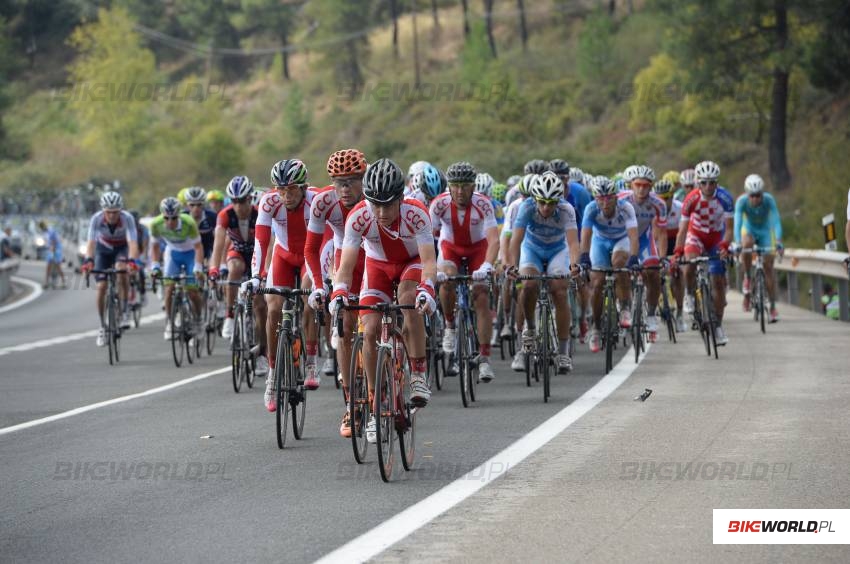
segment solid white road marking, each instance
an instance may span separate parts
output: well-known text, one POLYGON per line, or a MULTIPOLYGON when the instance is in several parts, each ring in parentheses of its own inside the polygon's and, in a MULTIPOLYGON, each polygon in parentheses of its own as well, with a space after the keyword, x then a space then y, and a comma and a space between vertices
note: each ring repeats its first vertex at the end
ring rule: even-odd
MULTIPOLYGON (((22 352, 47 347, 53 345, 66 343, 97 336, 99 330, 91 330, 83 332, 47 339, 0 348, 0 356, 16 352, 22 352)), ((140 325, 144 325, 165 319, 165 313, 158 313, 143 317, 140 321, 140 325)))
POLYGON ((39 419, 30 421, 4 428, 0 428, 0 435, 8 434, 40 425, 74 416, 104 407, 133 400, 163 392, 220 374, 230 371, 232 367, 229 366, 207 372, 169 384, 141 392, 96 403, 74 409, 39 419))
POLYGON ((474 494, 488 484, 502 476, 575 422, 618 388, 633 372, 652 346, 648 343, 645 351, 636 364, 629 351, 613 370, 579 398, 552 417, 506 448, 473 470, 424 499, 385 521, 380 525, 349 542, 316 562, 323 564, 334 562, 363 562, 374 557, 474 494))
POLYGON ((16 309, 33 301, 42 295, 43 289, 41 285, 33 281, 16 276, 12 276, 11 280, 16 283, 25 285, 31 288, 32 292, 25 298, 2 307, 0 307, 0 313, 4 313, 16 309))

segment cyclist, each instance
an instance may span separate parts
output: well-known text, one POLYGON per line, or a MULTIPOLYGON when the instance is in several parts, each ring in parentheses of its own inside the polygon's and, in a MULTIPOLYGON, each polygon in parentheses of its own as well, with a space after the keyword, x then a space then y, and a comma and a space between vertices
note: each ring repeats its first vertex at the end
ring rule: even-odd
MULTIPOLYGON (((188 213, 181 213, 181 206, 177 198, 167 197, 160 202, 161 214, 151 222, 151 237, 152 277, 159 277, 163 274, 161 262, 163 252, 160 246, 160 240, 165 242, 165 276, 171 278, 181 275, 181 265, 187 272, 192 274, 186 281, 186 286, 195 317, 194 332, 198 334, 201 321, 202 298, 198 290, 198 283, 203 274, 203 249, 196 223, 188 213)), ((164 296, 166 316, 164 339, 169 341, 172 337, 172 330, 169 316, 171 312, 171 302, 173 291, 173 281, 166 281, 164 285, 164 296)))
MULTIPOLYGON (((778 207, 772 195, 765 192, 763 179, 758 174, 751 174, 745 178, 745 194, 739 197, 735 203, 734 222, 734 238, 736 245, 751 248, 755 245, 762 249, 767 249, 773 246, 774 237, 777 254, 781 257, 784 251, 782 240, 782 226, 778 207)), ((769 323, 778 322, 778 313, 776 309, 776 292, 773 273, 774 258, 772 252, 764 255, 765 280, 770 301, 769 323)), ((741 256, 744 270, 743 284, 744 310, 750 311, 750 271, 752 264, 752 254, 746 253, 741 256)))
POLYGON ((225 195, 222 191, 215 189, 211 190, 207 193, 207 203, 210 210, 218 216, 218 215, 225 206, 225 195))
MULTIPOLYGON (((404 334, 411 365, 411 401, 418 406, 426 405, 431 396, 425 376, 426 368, 425 328, 422 316, 436 310, 434 282, 436 275, 436 262, 430 218, 424 206, 416 200, 403 198, 405 180, 401 169, 390 159, 379 159, 368 166, 364 177, 363 192, 365 199, 356 205, 348 215, 339 268, 336 272, 330 307, 333 316, 347 302, 353 282, 353 274, 362 244, 365 249, 365 274, 360 294, 360 305, 369 305, 391 302, 394 282, 398 284, 398 303, 403 304, 417 304, 417 312, 404 310, 404 334)), ((377 341, 381 320, 377 312, 365 311, 361 315, 364 331, 363 354, 370 398, 374 395, 377 354, 377 341)), ((376 423, 372 414, 366 428, 367 440, 374 443, 376 423)))
POLYGON ((487 197, 492 205, 498 230, 500 231, 504 223, 504 207, 493 195, 493 190, 496 184, 492 176, 487 173, 478 173, 476 176, 474 190, 479 193, 487 197))
POLYGON ((409 197, 417 200, 429 207, 433 199, 445 191, 447 183, 444 176, 441 171, 432 165, 429 164, 419 172, 414 174, 409 186, 413 189, 409 197))
POLYGON ((691 168, 680 171, 679 179, 681 187, 676 190, 674 195, 674 199, 683 202, 686 197, 694 190, 696 183, 695 171, 691 168))
POLYGON ((442 281, 439 294, 446 325, 443 340, 443 350, 450 354, 455 352, 456 337, 455 320, 456 289, 454 283, 445 282, 445 277, 458 275, 463 257, 468 260, 468 273, 473 276, 472 305, 476 311, 479 346, 479 375, 482 381, 489 382, 494 379, 494 372, 490 363, 490 355, 492 331, 492 318, 489 306, 489 295, 486 281, 491 275, 498 255, 499 233, 491 200, 485 193, 473 191, 475 187, 488 190, 492 184, 492 176, 477 174, 475 169, 469 162, 457 162, 448 167, 446 173, 450 191, 435 198, 430 207, 430 219, 435 236, 439 235, 438 281, 442 281))
MULTIPOLYGON (((522 177, 516 187, 518 196, 507 208, 505 222, 500 236, 499 257, 500 264, 507 265, 509 260, 510 243, 516 218, 524 200, 528 198, 530 188, 536 181, 538 175, 530 174, 522 177)), ((519 333, 525 322, 524 308, 516 307, 514 319, 507 322, 502 328, 501 337, 507 338, 512 336, 510 323, 515 323, 515 328, 519 333)), ((515 280, 506 277, 504 282, 502 298, 504 303, 504 311, 509 312, 512 304, 513 287, 520 288, 515 280)), ((525 353, 520 347, 512 362, 512 369, 516 371, 524 371, 525 353)))
MULTIPOLYGON (((726 303, 725 294, 726 280, 724 259, 726 258, 733 236, 733 198, 726 189, 717 185, 721 167, 711 161, 702 161, 693 169, 699 186, 688 195, 683 204, 681 221, 674 254, 678 258, 683 256, 689 260, 704 254, 715 257, 709 264, 709 272, 712 278, 714 306, 718 323, 715 333, 716 345, 721 346, 728 343, 728 338, 722 326, 723 315, 726 303)), ((692 265, 683 265, 687 288, 687 293, 684 299, 684 309, 686 313, 694 313, 694 292, 696 273, 692 265)))
POLYGON ((513 175, 506 181, 507 188, 507 192, 504 199, 505 203, 505 208, 506 210, 514 201, 520 197, 518 186, 523 177, 519 175, 513 175))
MULTIPOLYGON (((681 176, 679 172, 674 170, 669 170, 662 175, 662 180, 670 182, 672 187, 671 198, 672 200, 672 195, 682 187, 681 180, 681 176)), ((670 207, 668 203, 668 213, 670 207)))
MULTIPOLYGON (((629 183, 630 189, 620 193, 617 197, 628 201, 634 209, 638 225, 638 233, 640 246, 639 255, 642 266, 658 266, 660 261, 658 249, 667 249, 667 212, 666 205, 662 199, 652 192, 652 184, 655 180, 655 173, 650 167, 643 165, 634 165, 627 168, 624 174, 624 180, 629 183)), ((649 270, 642 273, 646 286, 646 298, 647 308, 646 327, 651 343, 657 340, 658 323, 656 312, 660 295, 660 270, 649 270)))
POLYGON ((187 189, 184 195, 189 212, 196 224, 201 238, 204 252, 204 260, 208 261, 212 253, 215 236, 215 229, 217 218, 214 212, 206 208, 207 193, 203 188, 196 186, 187 189))
MULTIPOLYGON (((571 205, 563 199, 564 189, 562 180, 553 172, 547 171, 540 175, 536 176, 530 188, 530 197, 523 202, 514 223, 506 267, 509 272, 518 273, 522 275, 565 275, 572 270, 574 275, 578 275, 579 246, 575 211, 571 205)), ((555 319, 559 341, 558 372, 564 374, 572 370, 572 363, 568 352, 571 314, 567 294, 567 279, 550 280, 549 287, 555 307, 555 319)), ((531 348, 537 340, 535 310, 539 291, 537 280, 525 280, 517 300, 524 310, 525 327, 522 333, 523 348, 531 348)))
POLYGON ((491 193, 491 197, 493 201, 497 203, 504 209, 506 208, 505 201, 505 197, 508 189, 506 185, 501 183, 494 183, 491 193))
MULTIPOLYGON (((240 282, 249 271, 254 248, 258 209, 251 204, 254 188, 250 179, 244 176, 236 176, 227 184, 226 193, 231 203, 220 211, 217 217, 214 247, 210 262, 209 275, 210 281, 216 281, 221 275, 231 282, 240 282), (226 269, 221 270, 216 265, 225 264, 226 269)), ((267 341, 266 334, 267 312, 266 303, 258 293, 253 298, 253 307, 256 343, 261 347, 256 362, 257 372, 261 374, 268 373, 269 367, 266 353, 267 341)), ((232 339, 234 331, 234 306, 237 298, 238 288, 229 284, 225 289, 225 318, 222 327, 222 336, 227 339, 232 339)))
POLYGON ((64 273, 61 267, 62 263, 62 246, 61 239, 55 229, 49 226, 43 219, 38 225, 40 231, 45 234, 48 250, 45 258, 46 262, 45 281, 44 286, 47 287, 49 283, 54 270, 60 278, 61 277, 63 289, 67 287, 64 273))
MULTIPOLYGON (((313 280, 322 280, 322 243, 326 227, 332 229, 333 261, 335 271, 339 269, 345 233, 345 223, 352 210, 363 198, 363 177, 367 168, 367 162, 363 153, 357 149, 342 149, 331 154, 327 163, 327 171, 333 185, 317 193, 313 200, 306 239, 305 255, 307 267, 313 280)), ((350 366, 353 342, 350 338, 338 339, 336 355, 341 373, 344 394, 347 399, 350 385, 350 366)), ((360 247, 352 272, 349 288, 352 294, 361 292, 366 253, 364 249, 360 247)), ((323 307, 328 293, 328 288, 322 283, 315 283, 309 299, 310 306, 316 309, 323 307)), ((351 335, 356 330, 357 322, 356 312, 344 312, 343 317, 343 335, 351 335)), ((348 409, 346 408, 340 426, 340 434, 344 437, 351 437, 351 428, 348 409)), ((418 172, 414 178, 421 178, 422 174, 418 172)))
MULTIPOLYGON (((663 179, 656 182, 653 188, 654 193, 664 201, 667 207, 667 246, 664 257, 673 257, 681 218, 682 202, 674 199, 674 185, 668 180, 663 179)), ((670 273, 670 285, 677 308, 676 319, 677 332, 684 332, 688 329, 683 318, 683 308, 684 280, 675 264, 670 264, 668 268, 670 273)))
MULTIPOLYGON (((605 176, 596 176, 591 184, 594 200, 585 210, 582 227, 580 264, 587 270, 591 267, 606 268, 640 268, 638 226, 634 208, 628 201, 617 197, 617 188, 615 182, 605 176)), ((593 317, 593 327, 589 334, 589 349, 595 353, 601 351, 602 293, 605 276, 603 272, 591 272, 590 276, 593 317)), ((617 275, 616 293, 620 306, 619 326, 629 328, 631 319, 629 312, 631 293, 630 283, 625 272, 617 275)))
POLYGON ((525 163, 524 168, 524 174, 541 174, 549 169, 548 162, 544 160, 540 159, 533 159, 525 163))
POLYGON ((410 165, 406 178, 405 191, 405 197, 409 197, 415 188, 412 184, 414 177, 419 173, 423 172, 430 164, 426 161, 417 161, 410 165))
MULTIPOLYGON (((549 162, 549 169, 559 176, 564 186, 564 199, 573 206, 576 216, 576 221, 578 226, 582 225, 583 213, 587 206, 593 199, 588 190, 582 183, 571 179, 571 168, 567 162, 561 159, 556 159, 549 162)), ((580 322, 579 339, 581 343, 585 342, 588 329, 586 315, 589 299, 589 286, 584 284, 582 278, 577 278, 577 291, 578 304, 580 308, 580 322)), ((578 231, 580 241, 580 231, 578 231)))
POLYGON ((138 210, 132 210, 131 213, 135 223, 137 234, 137 240, 139 251, 139 262, 138 277, 139 283, 138 288, 141 306, 143 307, 147 305, 145 282, 145 267, 147 262, 149 250, 150 232, 148 228, 140 222, 140 214, 138 210))
MULTIPOLYGON (((307 169, 303 162, 297 159, 288 159, 277 162, 272 168, 270 175, 273 189, 265 193, 260 201, 252 263, 252 279, 245 283, 256 292, 263 278, 269 288, 295 288, 298 279, 301 287, 306 289, 311 287, 311 280, 305 266, 304 252, 313 191, 307 188, 307 169), (270 267, 266 273, 265 265, 272 233, 275 238, 270 267)), ((274 412, 276 408, 274 373, 277 348, 277 329, 281 320, 284 297, 275 295, 267 295, 267 349, 270 365, 264 398, 265 405, 270 412, 274 412)), ((314 390, 320 386, 320 375, 316 367, 318 352, 318 334, 313 312, 305 296, 301 330, 304 337, 306 360, 306 377, 304 383, 305 389, 314 390)))
MULTIPOLYGON (((133 219, 129 213, 123 210, 123 199, 119 193, 111 191, 103 194, 100 200, 101 211, 91 217, 86 252, 81 269, 84 274, 93 269, 102 270, 113 268, 125 272, 128 266, 133 270, 137 268, 137 262, 124 262, 128 259, 134 261, 138 259, 137 236, 133 219)), ((104 308, 107 287, 106 274, 96 274, 97 283, 96 302, 101 323, 96 342, 99 347, 105 346, 104 308)), ((129 313, 127 309, 128 280, 126 275, 117 276, 122 315, 121 326, 128 329, 130 325, 129 313)))

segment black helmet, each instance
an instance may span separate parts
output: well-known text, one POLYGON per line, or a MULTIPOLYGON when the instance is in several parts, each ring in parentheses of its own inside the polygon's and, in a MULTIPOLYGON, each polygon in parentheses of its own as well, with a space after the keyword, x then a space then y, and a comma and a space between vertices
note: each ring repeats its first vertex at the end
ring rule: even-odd
POLYGON ((446 175, 448 183, 474 183, 476 179, 477 173, 476 169, 468 162, 462 161, 450 165, 446 171, 446 175))
POLYGON ((547 162, 541 159, 535 159, 527 162, 524 166, 524 174, 541 174, 549 169, 549 166, 547 162))
POLYGON ((399 166, 390 159, 382 158, 368 165, 363 181, 363 194, 366 200, 375 204, 388 204, 402 197, 405 186, 405 176, 399 166))
POLYGON ((549 170, 557 175, 562 176, 569 175, 570 167, 568 163, 562 159, 554 159, 549 162, 549 170))

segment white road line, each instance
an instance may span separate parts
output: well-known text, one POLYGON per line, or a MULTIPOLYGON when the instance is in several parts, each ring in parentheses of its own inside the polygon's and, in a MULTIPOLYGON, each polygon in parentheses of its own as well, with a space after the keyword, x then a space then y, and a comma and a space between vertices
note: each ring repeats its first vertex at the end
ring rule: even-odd
POLYGON ((232 367, 229 366, 204 373, 182 380, 169 384, 137 393, 112 399, 81 407, 43 418, 26 422, 8 427, 0 428, 0 435, 8 434, 40 425, 70 417, 112 405, 129 401, 163 392, 220 374, 230 371, 232 367))
POLYGON ((0 313, 4 313, 13 310, 33 301, 42 295, 43 289, 41 285, 33 281, 16 276, 12 276, 11 280, 16 283, 25 285, 30 287, 33 291, 28 296, 21 300, 12 303, 2 307, 0 307, 0 313))
MULTIPOLYGON (((75 341, 83 339, 97 336, 98 330, 92 330, 83 332, 47 339, 0 348, 0 356, 16 352, 22 352, 75 341)), ((140 325, 144 325, 165 319, 165 315, 163 312, 143 317, 140 321, 140 325)))
MULTIPOLYGON (((488 484, 502 476, 575 422, 619 387, 633 372, 639 364, 634 362, 633 351, 627 351, 625 356, 611 372, 574 402, 478 467, 424 499, 385 521, 380 525, 349 542, 317 561, 322 564, 339 562, 343 563, 364 562, 382 552, 474 494, 488 484)), ((641 362, 651 346, 647 343, 647 349, 640 358, 641 362)))

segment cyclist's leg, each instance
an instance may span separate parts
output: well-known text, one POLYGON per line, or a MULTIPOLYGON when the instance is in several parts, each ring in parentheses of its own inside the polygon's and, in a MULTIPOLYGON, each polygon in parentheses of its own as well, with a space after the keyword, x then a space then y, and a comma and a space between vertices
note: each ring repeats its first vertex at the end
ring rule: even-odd
MULTIPOLYGON (((454 330, 455 325, 455 318, 454 318, 456 298, 456 291, 455 284, 450 282, 445 282, 440 284, 439 297, 444 317, 446 328, 454 330)), ((448 276, 453 276, 458 274, 458 267, 460 263, 460 258, 453 253, 448 243, 443 241, 440 246, 440 251, 437 263, 438 271, 448 276)), ((447 345, 449 340, 447 337, 446 341, 447 345)))
MULTIPOLYGON (((523 309, 525 317, 525 326, 532 335, 536 330, 535 308, 539 292, 539 288, 537 280, 524 280, 521 291, 518 296, 518 306, 523 309)), ((532 276, 541 274, 543 270, 543 259, 542 254, 539 249, 528 243, 526 238, 521 246, 519 265, 519 271, 521 275, 532 276)))
MULTIPOLYGON (((350 379, 349 375, 353 345, 353 340, 352 335, 357 330, 358 316, 356 312, 345 312, 342 317, 343 323, 343 338, 338 339, 336 354, 340 370, 343 377, 343 388, 348 389, 350 379)), ((365 264, 365 252, 361 248, 358 258, 358 260, 353 272, 352 283, 350 286, 350 293, 359 295, 362 289, 365 264)), ((334 270, 338 269, 341 256, 341 250, 335 250, 334 270)))
MULTIPOLYGON (((359 299, 360 305, 368 306, 380 303, 388 303, 392 301, 392 290, 396 267, 390 264, 366 258, 365 263, 365 273, 359 299)), ((362 311, 360 315, 364 326, 363 341, 363 359, 370 395, 374 393, 377 356, 377 342, 380 335, 381 315, 374 312, 362 311)))
MULTIPOLYGON (((691 260, 703 254, 706 250, 706 246, 701 238, 689 231, 687 234, 684 250, 684 256, 686 260, 691 260)), ((690 296, 694 296, 696 281, 696 268, 692 265, 683 265, 687 292, 690 296)))
MULTIPOLYGON (((712 284, 713 302, 715 313, 717 318, 718 326, 722 325, 724 311, 726 304, 726 272, 725 263, 718 259, 714 259, 709 262, 709 272, 712 284)), ((711 256, 716 256, 717 247, 712 248, 711 256)))
MULTIPOLYGON (((493 326, 493 316, 490 308, 489 287, 486 281, 472 282, 472 304, 476 312, 476 320, 479 344, 479 355, 489 363, 493 326)), ((486 241, 482 241, 483 244, 478 244, 476 250, 469 255, 469 271, 474 272, 485 262, 487 248, 486 241)))
MULTIPOLYGON (((660 271, 656 269, 644 271, 643 274, 646 290, 647 316, 652 317, 656 315, 660 294, 660 271)), ((640 256, 643 266, 650 267, 655 267, 659 265, 659 257, 655 240, 650 231, 647 238, 647 243, 644 247, 642 239, 641 243, 640 256)))
MULTIPOLYGON (((569 280, 553 280, 549 281, 550 304, 555 304, 555 321, 560 347, 559 354, 567 354, 569 345, 571 321, 571 313, 568 295, 569 280)), ((569 259, 568 248, 565 248, 550 258, 546 274, 554 276, 568 274, 569 259)))
MULTIPOLYGON (((115 264, 116 254, 113 249, 107 248, 97 244, 94 259, 94 270, 104 270, 113 268, 115 264)), ((95 279, 97 283, 96 292, 96 305, 101 327, 105 327, 105 320, 104 316, 105 310, 105 300, 107 288, 107 277, 103 274, 96 274, 95 279)))
MULTIPOLYGON (((612 264, 611 260, 614 247, 616 241, 593 234, 591 241, 590 255, 592 268, 611 268, 612 264)), ((593 324, 596 331, 601 331, 603 299, 604 273, 598 272, 591 272, 590 285, 590 290, 592 302, 593 324)))
MULTIPOLYGON (((625 268, 629 255, 629 242, 628 237, 623 237, 614 244, 611 256, 611 264, 613 268, 625 268)), ((628 311, 631 299, 631 286, 628 274, 622 273, 617 275, 616 290, 616 294, 623 310, 628 311)))
MULTIPOLYGON (((763 257, 763 262, 766 288, 770 303, 770 307, 771 311, 775 311, 776 293, 774 274, 774 253, 766 253, 763 257)), ((772 246, 771 234, 769 230, 757 233, 754 233, 755 237, 755 243, 761 248, 767 249, 772 246)))

